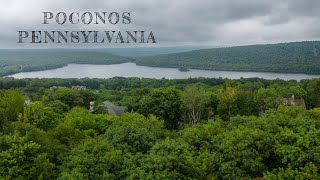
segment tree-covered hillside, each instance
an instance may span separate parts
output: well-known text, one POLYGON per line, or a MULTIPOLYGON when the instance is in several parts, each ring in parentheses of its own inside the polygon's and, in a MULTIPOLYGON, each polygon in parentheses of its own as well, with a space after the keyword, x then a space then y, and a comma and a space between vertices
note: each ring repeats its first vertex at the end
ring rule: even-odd
POLYGON ((320 74, 320 41, 314 41, 312 42, 298 42, 277 44, 263 45, 240 46, 236 47, 219 48, 199 50, 181 53, 145 57, 137 59, 136 62, 139 65, 162 67, 179 67, 199 69, 216 70, 241 71, 274 72, 299 73, 320 74))
POLYGON ((50 50, 0 50, 0 76, 4 76, 20 72, 37 71, 42 70, 53 69, 65 66, 70 63, 85 64, 115 64, 129 62, 130 58, 115 55, 107 53, 90 51, 68 51, 58 50, 54 51, 50 50))

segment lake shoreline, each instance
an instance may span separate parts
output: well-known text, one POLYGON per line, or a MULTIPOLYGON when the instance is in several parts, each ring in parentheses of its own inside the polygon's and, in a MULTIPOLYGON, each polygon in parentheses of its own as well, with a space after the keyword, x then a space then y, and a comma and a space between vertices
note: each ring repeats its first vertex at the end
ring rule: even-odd
POLYGON ((6 76, 7 77, 12 77, 20 79, 23 78, 83 78, 87 77, 90 78, 101 78, 103 79, 115 77, 135 77, 148 78, 159 79, 163 78, 170 79, 181 79, 201 77, 208 78, 217 78, 240 79, 241 77, 246 78, 251 78, 258 77, 256 78, 268 79, 299 80, 305 79, 320 78, 320 75, 313 75, 298 73, 288 73, 266 72, 235 71, 214 71, 210 70, 188 69, 191 71, 179 71, 179 68, 169 67, 171 68, 158 67, 142 66, 133 62, 128 62, 126 63, 122 63, 105 65, 101 64, 87 64, 71 63, 59 68, 52 69, 41 71, 22 72, 6 76))
MULTIPOLYGON (((261 73, 270 73, 289 74, 299 74, 303 75, 320 76, 320 72, 319 74, 306 73, 300 72, 288 72, 268 71, 258 71, 242 70, 238 70, 220 69, 198 68, 193 68, 185 67, 189 70, 200 70, 218 72, 226 71, 231 72, 242 72, 261 73)), ((61 64, 60 66, 52 68, 44 69, 39 71, 42 71, 53 70, 69 66, 70 65, 114 65, 121 64, 132 63, 136 65, 137 66, 148 67, 159 68, 163 68, 178 69, 182 67, 168 66, 164 66, 146 65, 137 63, 133 61, 129 61, 127 62, 113 63, 107 64, 109 63, 103 64, 99 64, 81 63, 75 63, 61 64)), ((10 74, 5 75, 0 77, 9 77, 20 73, 37 72, 40 70, 30 70, 31 71, 22 71, 10 74)), ((189 71, 184 71, 187 72, 189 71)))

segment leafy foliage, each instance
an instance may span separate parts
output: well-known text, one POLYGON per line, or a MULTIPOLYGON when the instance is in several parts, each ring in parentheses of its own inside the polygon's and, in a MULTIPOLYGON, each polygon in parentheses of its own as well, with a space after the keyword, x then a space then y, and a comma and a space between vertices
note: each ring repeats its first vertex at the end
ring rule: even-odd
POLYGON ((142 98, 139 102, 139 108, 138 112, 144 115, 152 114, 155 115, 164 121, 165 126, 169 129, 177 129, 178 127, 178 123, 181 118, 181 105, 180 92, 174 89, 170 88, 168 89, 158 90, 154 90, 142 98))
POLYGON ((37 80, 15 80, 1 79, 0 85, 8 87, 20 84, 18 90, 0 90, 1 125, 0 134, 0 179, 263 179, 320 179, 320 109, 318 91, 318 79, 306 80, 301 82, 276 80, 270 81, 258 79, 243 79, 235 81, 215 79, 163 80, 114 78, 110 80, 59 80, 55 79, 37 80), (104 111, 92 113, 88 110, 87 101, 96 100, 98 104, 109 98, 117 105, 126 105, 132 107, 137 113, 126 113, 120 116, 107 115, 104 111), (193 108, 202 113, 197 122, 183 124, 185 112, 189 113, 193 108), (295 104, 283 104, 280 100, 292 98, 293 94, 297 100, 306 102, 306 106, 295 104), (75 91, 67 86, 79 82, 89 86, 86 91, 75 91), (55 90, 48 87, 53 84, 66 87, 55 90), (31 99, 30 103, 25 103, 24 98, 31 99), (177 127, 178 121, 181 126, 177 127), (150 85, 142 88, 146 84, 150 85))
POLYGON ((186 52, 172 54, 144 57, 140 58, 135 61, 137 64, 142 65, 160 67, 182 67, 190 69, 225 70, 232 71, 252 71, 259 72, 263 71, 268 72, 282 72, 320 74, 320 66, 319 61, 320 57, 318 53, 319 51, 320 45, 319 41, 311 41, 309 42, 299 42, 263 45, 256 45, 232 47, 198 50, 186 52))

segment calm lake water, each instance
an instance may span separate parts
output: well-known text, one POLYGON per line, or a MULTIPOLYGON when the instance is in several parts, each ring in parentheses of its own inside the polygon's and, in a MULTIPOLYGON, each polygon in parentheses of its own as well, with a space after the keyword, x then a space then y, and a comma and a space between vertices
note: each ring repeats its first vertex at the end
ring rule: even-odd
POLYGON ((192 77, 197 77, 220 78, 218 77, 233 79, 256 77, 267 79, 278 79, 276 78, 287 80, 298 80, 315 78, 319 78, 320 75, 293 74, 291 73, 276 73, 254 72, 245 72, 223 71, 191 70, 187 72, 182 72, 175 68, 163 68, 153 67, 139 66, 134 63, 122 63, 124 64, 106 65, 76 64, 70 64, 67 66, 61 68, 50 70, 29 72, 17 73, 8 77, 21 78, 86 78, 84 77, 93 78, 110 78, 118 76, 119 77, 135 77, 154 78, 159 79, 163 78, 172 79, 184 79, 192 77))

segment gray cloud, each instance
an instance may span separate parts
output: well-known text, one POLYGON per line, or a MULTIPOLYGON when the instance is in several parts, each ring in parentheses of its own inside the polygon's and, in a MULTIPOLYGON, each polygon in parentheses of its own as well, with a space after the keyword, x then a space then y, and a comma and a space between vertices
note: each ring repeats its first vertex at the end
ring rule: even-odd
POLYGON ((292 13, 293 15, 304 16, 311 16, 309 17, 319 16, 320 14, 319 7, 320 9, 320 1, 314 0, 302 0, 304 1, 298 0, 293 0, 288 3, 288 8, 291 14, 292 13))
MULTIPOLYGON (((26 1, 14 0, 4 2, 6 6, 0 6, 0 48, 31 47, 46 47, 45 45, 16 44, 18 36, 16 31, 21 30, 97 30, 101 31, 108 30, 145 30, 154 32, 158 42, 156 45, 147 45, 150 46, 169 46, 192 45, 219 45, 224 46, 244 44, 271 43, 306 40, 320 40, 319 26, 320 16, 320 1, 316 0, 214 0, 200 0, 196 1, 192 0, 177 1, 167 0, 107 0, 94 0, 90 1, 82 0, 30 0, 26 1), (43 20, 42 11, 58 12, 63 11, 67 13, 75 12, 109 12, 116 11, 120 13, 126 11, 131 11, 132 23, 128 25, 75 25, 67 24, 62 26, 57 24, 53 21, 48 25, 42 25, 43 20)), ((50 44, 48 47, 70 47, 70 44, 62 45, 50 44)), ((115 44, 103 44, 98 47, 103 47, 120 46, 115 44)), ((144 46, 136 44, 128 44, 129 47, 144 46)), ((98 46, 91 44, 85 44, 89 47, 93 47, 98 46)), ((82 47, 82 44, 78 44, 74 47, 82 47)))

